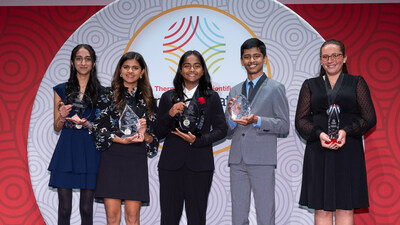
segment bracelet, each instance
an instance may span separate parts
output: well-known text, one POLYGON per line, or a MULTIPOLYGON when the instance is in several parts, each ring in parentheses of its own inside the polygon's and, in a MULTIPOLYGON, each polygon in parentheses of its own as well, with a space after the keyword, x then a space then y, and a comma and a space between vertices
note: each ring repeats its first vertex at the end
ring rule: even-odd
POLYGON ((65 122, 67 122, 65 120, 63 121, 59 119, 56 124, 57 127, 59 127, 59 123, 61 123, 61 127, 63 127, 65 122))

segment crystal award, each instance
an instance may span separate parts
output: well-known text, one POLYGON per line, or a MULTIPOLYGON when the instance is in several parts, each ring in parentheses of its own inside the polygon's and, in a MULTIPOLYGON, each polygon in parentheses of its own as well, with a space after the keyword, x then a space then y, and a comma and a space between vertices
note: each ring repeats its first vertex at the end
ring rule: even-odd
POLYGON ((340 112, 340 108, 338 105, 334 104, 332 106, 331 104, 327 112, 328 114, 328 135, 332 142, 337 142, 338 137, 339 125, 340 120, 339 119, 340 112))
POLYGON ((238 95, 233 101, 231 109, 231 118, 234 120, 239 120, 246 116, 246 117, 250 115, 250 104, 247 99, 244 95, 238 95))
MULTIPOLYGON (((92 112, 93 104, 89 96, 83 93, 79 92, 72 92, 72 93, 66 96, 64 103, 66 105, 72 105, 72 109, 71 111, 73 116, 69 118, 75 119, 73 120, 77 121, 82 120, 86 120, 90 117, 92 112), (86 110, 89 109, 91 110, 86 110)), ((75 123, 75 127, 79 129, 82 128, 82 125, 76 124, 75 123)))
POLYGON ((183 132, 186 133, 190 132, 193 133, 197 130, 200 123, 201 116, 201 112, 197 104, 191 99, 188 99, 184 102, 188 102, 187 107, 185 106, 183 111, 182 113, 178 115, 178 129, 183 132))
POLYGON ((123 134, 122 138, 124 138, 129 137, 134 135, 138 132, 140 127, 139 118, 136 114, 132 109, 132 108, 127 105, 126 105, 122 113, 121 114, 119 121, 119 128, 120 130, 123 134))

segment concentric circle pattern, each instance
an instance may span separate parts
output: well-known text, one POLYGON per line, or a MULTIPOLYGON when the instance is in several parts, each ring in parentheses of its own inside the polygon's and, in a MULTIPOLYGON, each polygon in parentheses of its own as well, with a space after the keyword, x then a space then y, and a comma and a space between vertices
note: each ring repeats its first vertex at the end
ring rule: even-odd
POLYGON ((400 49, 398 28, 400 21, 399 4, 391 4, 387 5, 379 4, 337 4, 333 5, 299 5, 290 7, 298 13, 327 39, 335 38, 343 41, 347 48, 348 61, 347 66, 352 74, 361 74, 367 82, 373 99, 378 120, 376 128, 367 135, 365 141, 365 151, 370 199, 370 210, 358 210, 356 216, 356 224, 398 224, 400 207, 399 200, 399 192, 400 144, 399 139, 400 131, 399 127, 400 109, 400 72, 399 68, 400 58, 398 53, 400 49))
MULTIPOLYGON (((98 56, 97 67, 102 84, 109 86, 117 61, 124 51, 132 35, 151 18, 164 11, 186 4, 203 4, 221 9, 242 21, 266 44, 273 79, 277 80, 285 85, 290 108, 291 127, 289 136, 278 141, 278 163, 276 173, 276 224, 313 224, 313 212, 299 207, 297 203, 299 197, 304 143, 297 135, 293 124, 299 90, 304 80, 317 75, 319 68, 319 47, 324 39, 341 39, 347 47, 348 67, 352 74, 361 74, 368 83, 378 117, 378 123, 375 129, 366 136, 365 142, 370 204, 370 208, 356 211, 356 224, 370 225, 375 224, 400 224, 400 119, 400 35, 399 31, 400 23, 399 4, 316 4, 288 5, 297 15, 278 2, 266 0, 194 1, 141 1, 121 0, 113 3, 102 10, 101 6, 0 7, 0 116, 0 224, 56 224, 58 201, 56 191, 48 188, 49 175, 47 168, 58 138, 52 129, 53 107, 53 86, 67 80, 69 75, 69 59, 72 48, 79 43, 89 43, 94 47, 98 56)), ((231 225, 231 205, 229 183, 228 150, 215 155, 215 172, 207 213, 208 224, 231 225)), ((157 165, 159 156, 148 160, 151 204, 141 208, 142 224, 160 224, 157 165)), ((94 224, 106 224, 104 204, 94 203, 94 224)), ((79 192, 74 192, 71 224, 80 224, 79 207, 79 192)), ((251 225, 256 225, 255 209, 252 201, 249 220, 251 225)), ((187 224, 184 212, 180 225, 187 224)))
MULTIPOLYGON (((42 197, 57 196, 54 191, 48 190, 47 183, 41 180, 48 180, 48 174, 36 171, 48 162, 58 136, 51 130, 51 119, 48 119, 52 111, 51 99, 45 96, 52 92, 51 87, 68 78, 68 53, 77 43, 90 43, 95 49, 98 56, 97 69, 101 80, 109 80, 118 61, 131 37, 150 19, 165 10, 182 4, 174 2, 164 5, 148 4, 138 1, 122 0, 111 4, 88 20, 78 29, 74 33, 61 48, 50 64, 44 77, 34 104, 30 128, 31 132, 28 141, 28 151, 30 156, 32 171, 42 179, 32 178, 39 207, 47 202, 42 197), (44 163, 35 161, 40 160, 39 155, 43 155, 44 163)), ((284 84, 288 92, 296 96, 304 79, 310 76, 310 69, 314 70, 318 61, 317 57, 304 58, 301 54, 316 56, 304 49, 311 46, 314 50, 322 42, 322 38, 303 20, 279 3, 271 1, 234 1, 224 6, 215 2, 206 5, 222 8, 246 24, 260 38, 266 43, 272 74, 272 78, 284 84), (305 76, 299 79, 292 74, 301 74, 305 76), (298 66, 298 61, 305 64, 298 66)), ((301 180, 302 158, 302 152, 297 149, 299 145, 295 134, 291 133, 288 138, 279 140, 279 148, 282 153, 278 154, 280 163, 277 169, 277 183, 276 187, 277 205, 277 224, 286 224, 290 217, 301 180)), ((229 225, 231 211, 228 158, 228 152, 215 153, 215 174, 209 200, 207 214, 207 221, 211 224, 218 224, 224 221, 229 225)), ((180 16, 175 27, 173 20, 168 26, 171 30, 161 37, 169 37, 161 45, 178 39, 174 34, 178 32, 181 24, 185 30, 188 26, 198 26, 199 32, 195 38, 208 45, 218 45, 222 53, 227 49, 221 43, 225 43, 225 38, 218 21, 199 15, 180 16)), ((157 224, 159 212, 157 163, 158 157, 149 160, 149 169, 151 201, 149 206, 143 207, 141 215, 143 224, 157 224)), ((250 218, 251 224, 255 224, 256 220, 254 206, 252 202, 250 218)), ((163 51, 174 51, 180 44, 169 44, 163 51)), ((104 217, 104 211, 102 207, 98 207, 94 215, 104 217)), ((53 216, 42 212, 43 217, 48 221, 52 220, 53 216)), ((182 42, 191 37, 191 33, 184 36, 182 42)), ((296 102, 289 112, 294 115, 296 102)), ((211 55, 205 55, 211 59, 210 66, 214 60, 211 55)), ((185 224, 186 220, 183 214, 181 224, 185 224)), ((73 211, 73 217, 78 217, 77 212, 73 211)), ((74 209, 78 207, 78 202, 74 202, 74 209)), ((150 75, 152 65, 149 65, 150 75)), ((48 205, 54 205, 52 200, 48 205)), ((109 86, 109 82, 103 85, 109 86)))
MULTIPOLYGON (((62 13, 63 7, 0 7, 0 18, 2 22, 0 26, 0 139, 1 164, 0 169, 0 224, 45 224, 43 218, 38 208, 32 188, 37 187, 36 181, 46 187, 48 182, 42 182, 48 177, 47 168, 51 153, 44 153, 50 150, 45 143, 56 143, 47 135, 42 135, 44 130, 51 131, 52 123, 52 111, 44 110, 41 106, 32 107, 40 83, 47 68, 54 56, 58 52, 61 45, 75 29, 89 17, 88 12, 94 13, 102 7, 72 7, 75 16, 71 16, 72 11, 62 13), (37 143, 43 143, 36 145, 29 143, 28 148, 45 150, 39 154, 33 152, 28 165, 27 151, 28 130, 30 135, 41 133, 37 143), (29 126, 30 118, 37 118, 43 116, 37 123, 39 130, 29 126), (63 15, 76 21, 65 22, 63 15), (31 183, 29 171, 34 176, 31 183), (79 13, 82 16, 76 17, 79 13)), ((43 105, 49 105, 52 101, 52 89, 46 89, 45 93, 36 99, 43 105)), ((65 74, 60 79, 64 81, 70 69, 59 74, 65 74)), ((52 213, 56 212, 57 205, 52 205, 52 213)), ((58 202, 53 197, 50 202, 58 202)), ((46 87, 44 82, 41 87, 46 87)))

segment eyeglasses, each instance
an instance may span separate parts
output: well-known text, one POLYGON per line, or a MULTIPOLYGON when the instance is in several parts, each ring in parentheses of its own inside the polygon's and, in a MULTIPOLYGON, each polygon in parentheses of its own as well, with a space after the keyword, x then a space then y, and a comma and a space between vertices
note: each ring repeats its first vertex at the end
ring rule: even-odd
POLYGON ((321 61, 325 62, 329 61, 329 58, 332 58, 332 60, 338 60, 341 56, 342 58, 343 54, 335 53, 329 56, 330 55, 322 55, 321 57, 321 61))
POLYGON ((91 62, 92 60, 92 58, 90 57, 79 57, 79 56, 75 58, 75 61, 81 63, 85 60, 87 62, 91 62))
POLYGON ((195 65, 191 65, 187 63, 185 64, 183 64, 182 68, 188 70, 190 70, 193 66, 194 70, 196 70, 201 69, 202 67, 202 65, 198 63, 194 64, 195 65))

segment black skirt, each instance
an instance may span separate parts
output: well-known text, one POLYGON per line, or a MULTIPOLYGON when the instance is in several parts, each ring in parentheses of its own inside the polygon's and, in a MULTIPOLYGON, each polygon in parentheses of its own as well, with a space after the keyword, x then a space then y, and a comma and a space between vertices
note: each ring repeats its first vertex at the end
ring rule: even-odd
POLYGON ((98 200, 105 198, 139 201, 144 202, 149 202, 149 185, 148 174, 147 155, 145 145, 144 143, 137 143, 126 145, 125 144, 113 143, 110 148, 102 152, 98 174, 95 196, 98 200))
POLYGON ((299 204, 314 209, 320 209, 330 211, 334 211, 338 209, 348 210, 369 207, 366 168, 363 148, 361 138, 354 138, 350 136, 346 138, 346 144, 338 150, 333 150, 323 149, 319 141, 307 144, 304 159, 302 184, 299 204))

